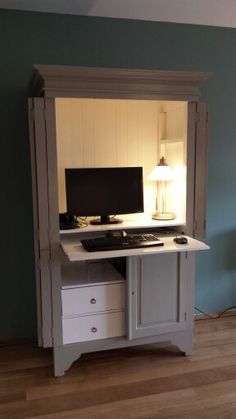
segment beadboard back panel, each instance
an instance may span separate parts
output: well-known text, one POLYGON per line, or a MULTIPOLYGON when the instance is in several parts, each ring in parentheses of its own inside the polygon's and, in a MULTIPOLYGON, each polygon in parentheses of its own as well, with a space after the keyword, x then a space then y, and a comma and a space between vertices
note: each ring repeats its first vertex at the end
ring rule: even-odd
MULTIPOLYGON (((107 99, 67 98, 57 98, 56 103, 56 119, 57 137, 59 205, 60 212, 66 211, 65 177, 64 168, 109 167, 142 166, 144 181, 144 208, 146 213, 150 214, 156 210, 157 186, 155 182, 147 180, 148 175, 160 159, 161 148, 160 137, 163 121, 163 115, 161 111, 164 103, 154 100, 107 99)), ((176 116, 179 122, 179 110, 176 116)), ((174 108, 179 103, 175 102, 174 108)))

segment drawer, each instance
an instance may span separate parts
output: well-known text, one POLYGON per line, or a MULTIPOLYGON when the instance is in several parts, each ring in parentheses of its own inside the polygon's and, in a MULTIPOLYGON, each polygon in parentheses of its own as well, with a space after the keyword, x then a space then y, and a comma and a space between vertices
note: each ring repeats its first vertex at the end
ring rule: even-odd
POLYGON ((102 314, 84 316, 73 318, 66 318, 62 319, 63 323, 63 344, 67 344, 77 342, 88 341, 106 338, 116 337, 125 335, 125 315, 123 311, 121 312, 117 312, 102 314))
POLYGON ((71 316, 89 313, 93 313, 110 310, 122 310, 125 305, 124 286, 124 282, 122 283, 116 283, 96 286, 82 287, 70 289, 66 289, 62 290, 62 314, 65 318, 65 316, 71 316))

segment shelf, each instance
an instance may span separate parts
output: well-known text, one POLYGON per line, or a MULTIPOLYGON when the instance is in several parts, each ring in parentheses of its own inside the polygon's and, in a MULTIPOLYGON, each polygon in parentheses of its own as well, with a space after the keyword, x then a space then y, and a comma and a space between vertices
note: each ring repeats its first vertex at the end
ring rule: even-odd
POLYGON ((116 257, 123 257, 139 255, 141 256, 153 254, 180 252, 196 251, 209 249, 209 246, 197 240, 188 237, 188 244, 183 245, 179 245, 174 242, 173 237, 162 237, 160 234, 160 239, 164 242, 164 246, 144 248, 128 249, 113 250, 109 251, 87 252, 83 247, 77 236, 66 236, 62 238, 61 242, 61 246, 68 258, 71 262, 84 260, 105 259, 116 257))
POLYGON ((62 263, 62 289, 67 289, 83 287, 90 287, 92 286, 119 283, 123 282, 125 279, 111 264, 105 261, 90 261, 92 262, 84 261, 79 261, 72 264, 68 260, 68 264, 64 265, 62 263))
POLYGON ((155 228, 180 226, 185 224, 184 220, 177 219, 164 221, 156 220, 151 219, 151 216, 144 215, 137 219, 128 219, 119 224, 94 225, 89 224, 88 226, 83 227, 74 229, 66 230, 60 230, 60 236, 77 234, 81 234, 93 232, 102 232, 110 230, 117 230, 136 229, 155 228))
POLYGON ((160 141, 161 144, 173 143, 180 142, 184 142, 184 138, 182 137, 178 138, 162 138, 160 141))

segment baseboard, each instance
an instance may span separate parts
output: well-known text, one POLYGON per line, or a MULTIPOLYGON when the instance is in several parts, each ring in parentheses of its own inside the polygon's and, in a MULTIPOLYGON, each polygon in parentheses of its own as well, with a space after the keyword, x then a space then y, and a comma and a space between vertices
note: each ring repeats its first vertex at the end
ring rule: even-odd
POLYGON ((31 337, 27 338, 19 338, 8 340, 0 340, 0 347, 13 346, 28 344, 37 344, 37 339, 34 337, 31 337))
POLYGON ((200 320, 215 319, 226 317, 229 317, 236 316, 236 309, 229 309, 229 310, 225 312, 225 313, 221 315, 222 312, 214 312, 208 313, 207 312, 208 316, 204 314, 200 313, 195 313, 194 316, 194 320, 196 321, 200 320), (211 317, 208 317, 209 316, 211 317))

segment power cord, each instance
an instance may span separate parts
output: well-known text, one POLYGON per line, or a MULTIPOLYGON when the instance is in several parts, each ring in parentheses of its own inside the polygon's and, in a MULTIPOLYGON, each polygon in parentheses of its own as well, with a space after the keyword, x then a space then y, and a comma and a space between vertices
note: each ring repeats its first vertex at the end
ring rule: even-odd
POLYGON ((89 222, 88 224, 87 217, 77 217, 78 223, 79 223, 79 227, 84 227, 88 226, 89 222))
POLYGON ((210 314, 205 312, 197 307, 194 307, 194 309, 206 316, 208 318, 213 319, 217 319, 221 318, 224 314, 225 313, 230 310, 235 309, 236 309, 236 306, 231 306, 233 307, 229 307, 224 310, 217 315, 210 315, 210 314))

